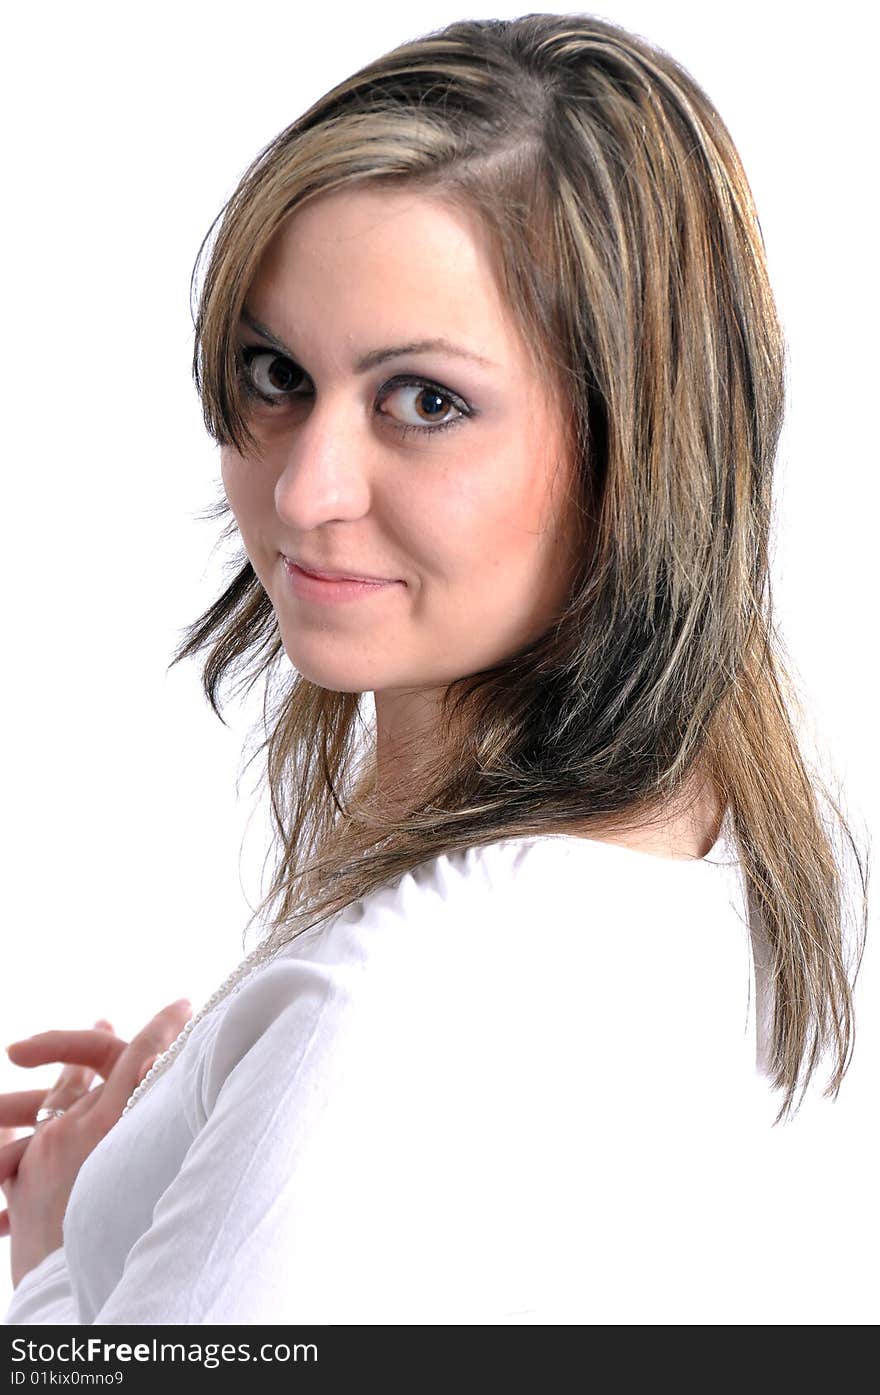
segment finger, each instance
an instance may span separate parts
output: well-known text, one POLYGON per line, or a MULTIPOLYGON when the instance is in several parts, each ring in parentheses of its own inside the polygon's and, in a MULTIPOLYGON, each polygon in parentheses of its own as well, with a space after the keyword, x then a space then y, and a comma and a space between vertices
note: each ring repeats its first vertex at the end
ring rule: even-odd
POLYGON ((28 1090, 30 1091, 11 1092, 0 1095, 0 1128, 28 1127, 34 1125, 37 1110, 41 1107, 46 1094, 46 1090, 28 1090))
POLYGON ((33 1135, 27 1135, 25 1138, 19 1139, 0 1147, 0 1182, 4 1182, 16 1172, 20 1161, 33 1135))
MULTIPOLYGON (((102 1093, 106 1088, 106 1082, 102 1082, 84 1094, 78 1097, 68 1109, 67 1114, 73 1114, 78 1118, 90 1110, 94 1108, 102 1093)), ((146 1058, 142 1064, 137 1076, 133 1090, 144 1079, 147 1073, 158 1058, 158 1052, 146 1058)))
POLYGON ((88 1090, 95 1077, 95 1071, 87 1066, 68 1064, 63 1068, 54 1084, 51 1088, 44 1103, 56 1107, 62 1107, 68 1102, 88 1090))
POLYGON ((101 1096, 90 1113, 90 1121, 106 1133, 117 1121, 129 1097, 140 1082, 144 1073, 144 1064, 148 1059, 164 1052, 181 1031, 192 1014, 192 1006, 188 999, 180 999, 161 1010, 129 1043, 101 1090, 101 1096))
POLYGON ((90 1067, 106 1079, 127 1046, 126 1042, 103 1029, 84 1030, 50 1030, 10 1044, 7 1048, 7 1053, 14 1064, 29 1068, 49 1063, 62 1063, 90 1067))
MULTIPOLYGON (((44 1098, 43 1103, 44 1107, 66 1108, 82 1095, 88 1092, 96 1076, 95 1070, 87 1065, 68 1063, 63 1068, 57 1079, 44 1098)), ((112 1035, 112 1027, 108 1020, 102 1018, 95 1022, 94 1029, 112 1035)))
POLYGON ((67 1105, 49 1106, 64 1108, 65 1116, 80 1119, 93 1108, 100 1097, 102 1092, 106 1087, 106 1082, 102 1082, 92 1088, 78 1095, 67 1105))

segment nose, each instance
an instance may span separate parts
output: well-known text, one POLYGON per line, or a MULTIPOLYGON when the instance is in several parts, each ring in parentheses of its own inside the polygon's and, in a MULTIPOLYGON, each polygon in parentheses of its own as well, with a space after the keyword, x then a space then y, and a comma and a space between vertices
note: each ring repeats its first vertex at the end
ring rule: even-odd
POLYGON ((312 405, 305 419, 300 419, 286 440, 283 449, 283 466, 277 480, 274 493, 276 511, 293 535, 299 535, 329 522, 359 519, 369 511, 371 496, 369 462, 371 450, 376 448, 362 419, 363 407, 328 397, 321 405, 312 405))

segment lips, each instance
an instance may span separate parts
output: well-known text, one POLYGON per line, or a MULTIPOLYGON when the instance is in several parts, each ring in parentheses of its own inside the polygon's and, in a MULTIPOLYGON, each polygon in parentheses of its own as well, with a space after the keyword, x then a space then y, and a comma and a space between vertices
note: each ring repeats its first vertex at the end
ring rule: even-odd
POLYGON ((366 583, 385 583, 396 579, 362 574, 344 571, 333 571, 318 569, 300 560, 282 554, 286 562, 296 566, 302 571, 320 580, 337 581, 352 581, 366 583))

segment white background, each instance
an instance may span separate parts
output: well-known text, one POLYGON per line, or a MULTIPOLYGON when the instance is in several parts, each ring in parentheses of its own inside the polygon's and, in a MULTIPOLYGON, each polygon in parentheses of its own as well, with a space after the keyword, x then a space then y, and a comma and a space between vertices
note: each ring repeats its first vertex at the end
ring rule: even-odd
MULTIPOLYGON (((223 554, 210 554, 220 526, 195 519, 219 488, 219 453, 205 433, 191 375, 190 274, 202 237, 248 163, 265 144, 326 89, 394 44, 464 15, 510 17, 529 9, 500 3, 470 11, 451 4, 336 5, 315 17, 305 8, 201 2, 141 7, 88 3, 20 7, 5 21, 4 134, 4 684, 4 925, 0 1044, 49 1027, 86 1026, 103 1014, 128 1038, 162 1005, 186 994, 198 1008, 242 956, 242 929, 259 894, 266 824, 258 813, 245 836, 258 762, 235 793, 243 746, 258 708, 229 706, 224 729, 201 696, 196 661, 165 671, 181 629, 220 593, 223 554)), ((876 695, 877 321, 873 195, 877 125, 867 83, 853 76, 852 56, 873 51, 862 4, 837 3, 831 31, 819 6, 739 2, 722 22, 717 7, 693 3, 624 3, 596 11, 659 44, 685 65, 717 105, 741 153, 755 196, 790 352, 790 401, 779 461, 773 579, 779 626, 810 713, 820 757, 839 780, 857 829, 877 827, 876 695)), ((860 989, 859 1045, 843 1094, 816 1125, 817 1193, 838 1188, 845 1159, 857 1167, 843 1188, 857 1226, 876 1140, 877 1048, 875 945, 867 954, 860 989)), ((51 1084, 58 1068, 24 1073, 0 1053, 0 1091, 51 1084)), ((852 1274, 851 1321, 872 1314, 857 1260, 852 1274)), ((2 1257, 0 1311, 12 1291, 2 1257)))

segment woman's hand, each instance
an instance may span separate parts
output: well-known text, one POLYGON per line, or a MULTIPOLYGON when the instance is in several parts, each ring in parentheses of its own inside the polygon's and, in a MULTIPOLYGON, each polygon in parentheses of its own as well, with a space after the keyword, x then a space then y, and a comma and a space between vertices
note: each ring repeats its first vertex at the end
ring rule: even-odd
MULTIPOLYGON (((97 1072, 106 1078, 127 1043, 115 1037, 111 1023, 105 1019, 99 1019, 91 1031, 45 1033, 13 1043, 6 1050, 14 1064, 29 1066, 44 1064, 48 1061, 66 1061, 65 1066, 55 1084, 48 1089, 0 1093, 0 1150, 17 1139, 16 1127, 35 1127, 37 1113, 42 1106, 64 1108, 90 1087, 97 1072)), ((0 1212, 0 1237, 10 1235, 10 1221, 8 1209, 0 1212)), ((4 1191, 7 1168, 3 1175, 4 1191)), ((6 1159, 15 1155, 3 1153, 6 1159)))
POLYGON ((9 1208, 0 1214, 0 1235, 11 1233, 12 1286, 63 1243, 62 1223, 69 1196, 82 1163, 120 1117, 128 1099, 156 1057, 170 1045, 193 1013, 189 1000, 181 999, 161 1010, 129 1044, 116 1037, 109 1023, 102 1019, 91 1031, 47 1031, 13 1044, 6 1050, 15 1064, 31 1067, 59 1061, 65 1066, 52 1088, 0 1094, 0 1180, 9 1208), (42 1107, 64 1108, 64 1115, 35 1125, 36 1113, 42 1107), (35 1126, 34 1132, 22 1138, 15 1137, 15 1126, 35 1126), (104 1081, 94 1088, 89 1088, 97 1073, 104 1081))

